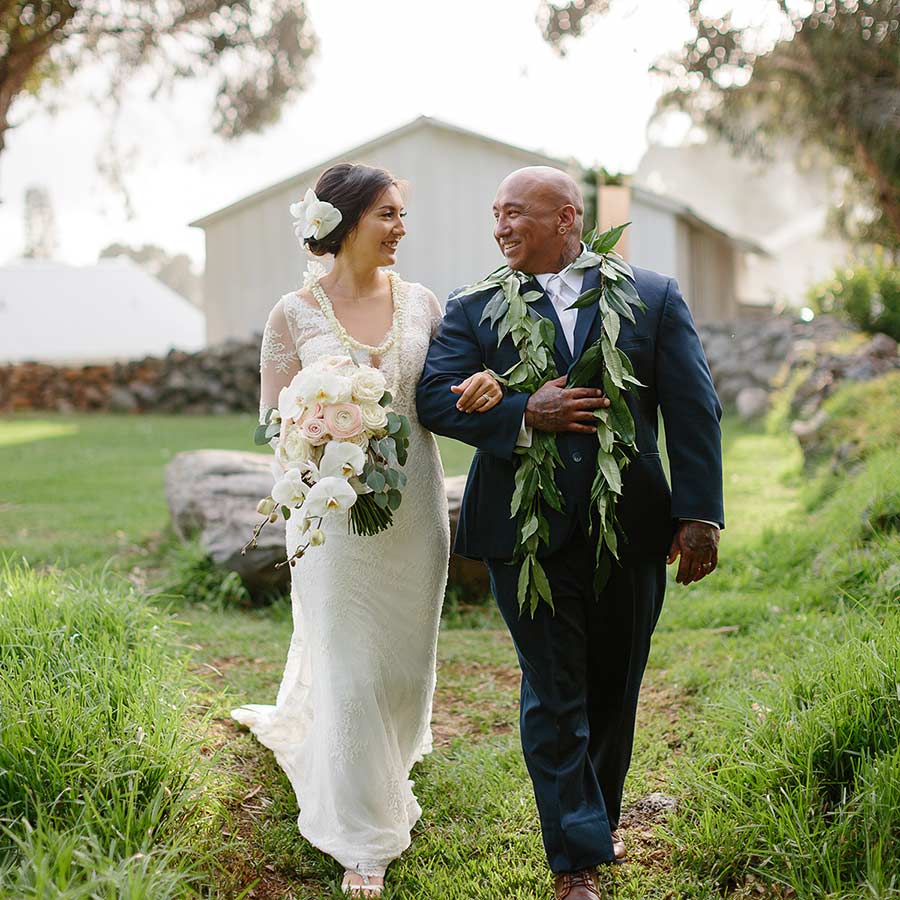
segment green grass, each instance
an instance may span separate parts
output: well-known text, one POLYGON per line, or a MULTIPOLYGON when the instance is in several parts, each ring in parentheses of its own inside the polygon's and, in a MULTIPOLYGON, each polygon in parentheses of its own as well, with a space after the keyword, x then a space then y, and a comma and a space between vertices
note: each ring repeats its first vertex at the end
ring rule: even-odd
MULTIPOLYGON (((201 416, 126 416, 84 414, 52 417, 32 415, 0 418, 0 531, 5 536, 0 552, 27 558, 30 562, 102 566, 111 558, 126 559, 137 544, 165 528, 168 516, 163 487, 165 466, 177 452, 208 448, 253 451, 252 436, 255 420, 251 415, 201 416)), ((464 474, 474 451, 462 444, 441 438, 439 442, 447 474, 464 474)))
MULTIPOLYGON (((0 896, 71 899, 100 897, 157 900, 195 895, 208 853, 204 848, 216 805, 197 792, 205 771, 189 728, 189 682, 173 648, 172 631, 164 617, 145 600, 113 579, 34 572, 23 565, 0 564, 0 798, 0 896)), ((194 714, 191 727, 204 726, 194 714)))
MULTIPOLYGON (((894 377, 846 388, 830 400, 824 457, 806 470, 790 433, 724 423, 727 530, 722 534, 719 571, 687 589, 671 582, 645 680, 626 805, 655 790, 676 795, 681 807, 669 820, 639 822, 626 831, 632 862, 603 875, 610 896, 648 900, 710 900, 718 896, 897 899, 900 833, 900 703, 900 621, 895 610, 900 594, 900 472, 895 464, 900 380, 894 377), (829 454, 843 447, 840 464, 829 454)), ((517 722, 517 671, 511 642, 495 611, 450 615, 441 633, 435 716, 436 750, 412 774, 425 812, 410 849, 390 870, 387 898, 545 898, 551 895, 531 788, 520 755, 517 722)), ((278 687, 291 628, 289 607, 282 600, 266 609, 241 609, 226 600, 221 580, 209 578, 197 603, 176 602, 181 648, 201 684, 191 701, 209 714, 203 753, 217 752, 216 793, 226 808, 212 891, 222 898, 236 897, 257 878, 265 895, 309 900, 334 897, 340 867, 297 836, 294 793, 270 754, 228 718, 236 703, 271 700, 278 687)), ((156 586, 177 575, 175 558, 160 572, 141 573, 142 559, 126 549, 164 527, 161 466, 172 452, 194 446, 246 447, 249 419, 104 418, 100 416, 0 421, 0 460, 20 465, 31 485, 48 480, 42 503, 65 497, 53 529, 39 530, 45 514, 25 502, 31 496, 12 476, 1 495, 23 506, 0 510, 0 524, 28 530, 16 543, 44 561, 63 550, 68 560, 94 567, 113 553, 156 586), (107 522, 128 474, 86 500, 70 503, 60 474, 69 460, 118 462, 112 447, 99 447, 111 431, 146 476, 132 492, 142 507, 121 542, 105 533, 102 553, 92 524, 107 522)), ((49 840, 20 854, 49 869, 67 854, 65 842, 49 840)), ((465 470, 471 450, 441 443, 448 473, 465 470)), ((118 885, 119 871, 101 846, 94 861, 118 885)))

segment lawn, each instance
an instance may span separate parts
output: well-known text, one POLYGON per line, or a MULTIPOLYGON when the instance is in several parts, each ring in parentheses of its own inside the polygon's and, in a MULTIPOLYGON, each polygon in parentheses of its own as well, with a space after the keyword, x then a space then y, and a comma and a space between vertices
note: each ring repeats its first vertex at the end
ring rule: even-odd
MULTIPOLYGON (((882 420, 900 395, 896 380, 871 408, 865 396, 835 397, 834 445, 857 440, 852 469, 804 473, 797 442, 787 433, 726 421, 724 431, 727 528, 722 537, 719 571, 688 589, 670 582, 643 689, 633 764, 626 790, 626 836, 632 861, 603 875, 610 894, 645 900, 710 900, 714 897, 897 898, 898 840, 900 714, 894 684, 900 681, 900 630, 894 609, 900 590, 900 481, 884 426, 867 430, 861 410, 882 420), (679 807, 667 819, 640 801, 655 791, 675 797, 679 807), (879 442, 867 452, 865 435, 877 432, 879 442)), ((409 851, 391 868, 386 898, 536 900, 550 896, 533 799, 517 742, 518 675, 511 643, 496 614, 487 613, 474 630, 449 619, 441 633, 434 721, 435 751, 413 774, 424 813, 409 851)), ((166 615, 159 625, 184 673, 190 704, 183 737, 201 744, 218 840, 198 834, 196 853, 211 855, 208 895, 237 900, 251 884, 257 898, 332 898, 340 868, 297 836, 294 795, 271 755, 229 719, 228 709, 243 702, 270 702, 277 690, 291 627, 286 603, 257 610, 157 596, 155 603, 166 615)), ((246 449, 251 417, 214 418, 53 416, 0 421, 1 523, 13 549, 40 563, 62 559, 93 573, 111 556, 141 584, 142 556, 132 549, 166 527, 161 470, 178 450, 208 446, 246 449)), ((472 451, 457 444, 441 442, 447 473, 463 472, 472 451)), ((168 573, 150 570, 142 580, 151 587, 168 573)))
MULTIPOLYGON (((2 551, 18 554, 34 562, 57 562, 63 565, 104 565, 111 557, 126 558, 134 545, 165 528, 168 516, 163 487, 165 466, 178 452, 209 448, 265 452, 251 443, 256 420, 250 415, 180 417, 159 415, 135 416, 92 415, 50 416, 0 417, 0 531, 4 536, 2 551)), ((460 443, 442 438, 438 439, 447 475, 465 474, 473 451, 460 443)))

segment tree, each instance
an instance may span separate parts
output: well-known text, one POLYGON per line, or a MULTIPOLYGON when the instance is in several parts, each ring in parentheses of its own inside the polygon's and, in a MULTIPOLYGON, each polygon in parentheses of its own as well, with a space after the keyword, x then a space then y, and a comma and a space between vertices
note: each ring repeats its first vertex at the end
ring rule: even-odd
POLYGON ((213 114, 214 130, 227 138, 258 131, 277 120, 285 101, 305 87, 308 60, 316 48, 316 40, 302 0, 94 0, 0 0, 0 149, 2 153, 11 107, 22 95, 63 90, 66 77, 91 62, 103 62, 113 74, 109 88, 111 98, 116 99, 122 86, 139 71, 153 73, 157 91, 181 79, 216 74, 218 82, 213 114))
POLYGON ((57 251, 58 241, 54 214, 48 191, 42 187, 32 186, 27 189, 25 195, 25 244, 22 255, 26 258, 39 259, 52 259, 57 251))
POLYGON ((196 306, 202 308, 202 278, 194 271, 190 258, 185 254, 170 255, 161 247, 151 244, 146 244, 139 247, 132 247, 114 242, 100 251, 99 258, 127 257, 137 263, 140 267, 196 306))
MULTIPOLYGON (((867 221, 857 222, 857 237, 900 248, 900 6, 896 0, 816 0, 796 9, 786 0, 769 0, 782 25, 781 38, 764 44, 757 30, 735 26, 732 15, 712 16, 702 12, 703 0, 688 0, 688 9, 695 33, 677 55, 658 61, 653 68, 668 77, 670 88, 659 107, 684 109, 697 122, 729 140, 738 150, 766 153, 777 139, 788 137, 823 149, 850 174, 849 198, 864 199, 873 213, 867 221)), ((545 39, 562 54, 567 37, 581 35, 593 19, 606 13, 615 0, 570 0, 558 6, 542 0, 538 19, 545 39)))

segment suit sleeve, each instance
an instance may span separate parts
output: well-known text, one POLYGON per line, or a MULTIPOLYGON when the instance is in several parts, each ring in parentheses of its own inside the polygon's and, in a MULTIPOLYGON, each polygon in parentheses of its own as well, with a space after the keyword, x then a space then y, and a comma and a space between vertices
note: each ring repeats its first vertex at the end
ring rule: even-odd
POLYGON ((457 395, 449 389, 470 375, 483 370, 486 362, 481 344, 460 300, 452 297, 448 302, 445 314, 430 346, 417 390, 417 414, 422 425, 437 434, 451 437, 508 460, 512 459, 529 394, 504 391, 504 398, 497 406, 484 413, 463 413, 456 408, 457 395))
POLYGON ((672 488, 672 518, 713 522, 724 528, 721 437, 720 424, 722 409, 714 388, 707 361, 690 312, 674 279, 669 279, 659 326, 656 355, 656 381, 660 406, 664 422, 672 488))

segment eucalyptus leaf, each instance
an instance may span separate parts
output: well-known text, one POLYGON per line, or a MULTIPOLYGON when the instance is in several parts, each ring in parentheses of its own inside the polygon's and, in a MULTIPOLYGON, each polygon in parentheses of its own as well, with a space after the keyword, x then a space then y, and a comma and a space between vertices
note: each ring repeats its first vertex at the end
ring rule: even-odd
POLYGON ((384 489, 386 482, 385 476, 381 471, 375 470, 367 477, 366 484, 376 493, 381 493, 384 489))
POLYGON ((266 436, 268 426, 261 424, 254 430, 254 438, 253 440, 255 445, 264 445, 268 443, 268 439, 266 436))
POLYGON ((393 397, 389 391, 385 391, 380 401, 379 402, 381 406, 386 407, 390 405, 393 401, 393 397))
POLYGON ((401 504, 402 496, 398 490, 391 490, 388 494, 388 505, 391 510, 397 510, 401 504))
POLYGON ((375 493, 373 497, 375 504, 381 509, 386 509, 388 506, 388 496, 383 493, 375 493))

